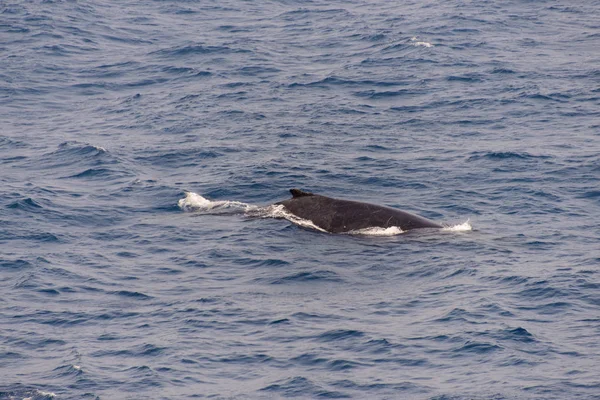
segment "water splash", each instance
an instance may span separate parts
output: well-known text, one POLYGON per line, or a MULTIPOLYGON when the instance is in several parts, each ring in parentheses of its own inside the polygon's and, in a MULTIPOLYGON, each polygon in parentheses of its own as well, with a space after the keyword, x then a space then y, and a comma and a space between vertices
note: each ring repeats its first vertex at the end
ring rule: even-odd
POLYGON ((418 41, 418 38, 416 37, 412 37, 411 40, 412 41, 414 46, 421 46, 429 48, 434 47, 431 43, 422 41, 418 41))
POLYGON ((197 212, 218 211, 230 209, 237 209, 243 211, 256 207, 243 202, 226 200, 222 201, 211 201, 196 193, 192 192, 186 192, 186 197, 179 200, 178 205, 183 211, 190 212, 197 212))
POLYGON ((301 218, 287 211, 283 205, 272 205, 263 208, 262 210, 264 213, 264 217, 267 218, 285 219, 301 227, 306 228, 317 230, 323 232, 328 233, 327 231, 319 227, 309 220, 301 218))
POLYGON ((468 220, 460 224, 449 226, 442 228, 443 231, 456 232, 461 232, 472 231, 472 226, 470 223, 470 219, 466 219, 468 220))

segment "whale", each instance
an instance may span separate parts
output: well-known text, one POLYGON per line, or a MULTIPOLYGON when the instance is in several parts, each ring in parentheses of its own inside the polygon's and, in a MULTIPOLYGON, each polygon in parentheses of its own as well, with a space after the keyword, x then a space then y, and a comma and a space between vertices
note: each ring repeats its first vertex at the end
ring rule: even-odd
POLYGON ((310 221, 319 228, 330 233, 343 233, 357 231, 370 228, 384 228, 396 227, 404 231, 426 228, 443 228, 443 226, 423 217, 390 207, 356 201, 333 198, 296 189, 289 189, 293 198, 275 203, 284 207, 286 211, 297 217, 310 221))

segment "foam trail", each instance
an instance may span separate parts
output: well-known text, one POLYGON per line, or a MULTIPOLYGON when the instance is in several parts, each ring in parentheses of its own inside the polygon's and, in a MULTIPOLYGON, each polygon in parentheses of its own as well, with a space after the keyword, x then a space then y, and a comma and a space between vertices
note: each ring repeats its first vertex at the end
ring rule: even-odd
POLYGON ((405 232, 400 228, 395 226, 392 226, 387 228, 379 227, 374 227, 356 230, 347 233, 353 235, 376 236, 392 236, 399 235, 405 232))
POLYGON ((214 213, 231 211, 234 212, 238 211, 243 212, 249 217, 262 218, 268 218, 285 219, 299 226, 325 232, 326 231, 317 226, 311 221, 300 218, 286 211, 283 205, 272 205, 261 207, 237 201, 231 201, 227 200, 221 201, 211 201, 196 193, 192 192, 186 192, 186 197, 179 200, 178 205, 183 211, 190 212, 197 212, 214 213))
POLYGON ((457 232, 472 231, 472 226, 470 223, 470 219, 467 220, 467 221, 461 224, 459 224, 442 228, 443 231, 457 232))
POLYGON ((272 205, 265 207, 258 207, 247 212, 247 215, 251 216, 255 216, 263 218, 268 218, 285 219, 299 226, 306 228, 317 230, 323 232, 328 233, 327 231, 315 225, 312 221, 301 218, 285 210, 284 205, 272 205))
POLYGON ((256 207, 246 203, 235 201, 211 201, 196 193, 192 192, 186 192, 186 197, 179 200, 178 205, 183 211, 190 212, 206 212, 211 211, 234 210, 232 211, 241 210, 246 211, 254 207, 256 207))

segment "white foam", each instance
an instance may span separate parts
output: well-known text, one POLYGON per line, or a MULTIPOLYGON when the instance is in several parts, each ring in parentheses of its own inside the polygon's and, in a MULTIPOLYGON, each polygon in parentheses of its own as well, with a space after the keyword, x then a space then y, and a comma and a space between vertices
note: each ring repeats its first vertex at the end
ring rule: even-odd
POLYGON ((468 231, 472 231, 472 226, 470 223, 470 219, 467 220, 467 221, 461 224, 459 224, 442 228, 443 231, 460 232, 468 231))
POLYGON ((178 205, 183 211, 190 212, 221 212, 224 210, 238 210, 245 213, 247 216, 259 218, 270 218, 285 219, 299 226, 317 230, 325 233, 326 231, 315 225, 312 221, 303 219, 296 216, 285 210, 284 205, 270 205, 265 207, 261 207, 237 201, 211 201, 196 193, 192 192, 186 192, 186 197, 179 200, 178 205))
POLYGON ((38 395, 46 397, 50 397, 52 398, 56 397, 56 394, 51 392, 46 392, 37 390, 34 392, 36 392, 35 396, 24 398, 22 399, 25 400, 33 400, 33 398, 38 396, 38 395))
POLYGON ((422 41, 418 41, 417 37, 412 37, 411 40, 412 41, 414 46, 421 46, 429 48, 434 47, 431 43, 422 41))
POLYGON ((404 233, 404 232, 400 227, 392 226, 387 228, 379 227, 373 227, 356 230, 348 232, 348 234, 354 235, 377 236, 393 236, 398 235, 404 233))
POLYGON ((248 210, 254 206, 241 202, 235 201, 211 201, 196 193, 192 192, 186 192, 186 197, 178 201, 178 205, 183 211, 192 212, 210 211, 214 210, 235 209, 248 210))
POLYGON ((264 218, 272 218, 285 219, 297 225, 305 228, 314 229, 323 232, 327 232, 327 231, 315 225, 312 221, 301 218, 289 212, 285 209, 283 205, 272 205, 265 207, 261 207, 251 210, 247 213, 250 215, 257 216, 264 218))

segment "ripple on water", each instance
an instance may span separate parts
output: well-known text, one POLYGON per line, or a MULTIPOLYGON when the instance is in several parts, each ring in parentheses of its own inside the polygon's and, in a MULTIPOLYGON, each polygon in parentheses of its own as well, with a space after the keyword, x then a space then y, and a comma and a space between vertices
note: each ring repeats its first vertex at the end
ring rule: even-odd
POLYGON ((460 2, 426 1, 404 6, 384 1, 322 2, 274 1, 175 2, 25 1, 1 2, 0 119, 0 399, 211 398, 504 399, 585 399, 597 397, 599 221, 598 82, 597 10, 590 1, 548 6, 535 2, 460 2), (329 235, 243 212, 282 199, 290 187, 407 209, 443 222, 474 220, 473 230, 407 233, 390 238, 329 235), (218 200, 192 204, 190 190, 218 200), (220 209, 218 216, 202 210, 220 209))
POLYGON ((282 277, 276 278, 271 278, 269 283, 278 285, 285 284, 292 285, 298 283, 312 283, 319 284, 317 283, 338 282, 343 282, 343 278, 340 277, 339 274, 329 270, 320 270, 316 271, 305 271, 296 273, 282 277))
POLYGON ((306 396, 314 398, 349 398, 352 396, 339 391, 326 390, 322 385, 319 385, 304 377, 300 376, 295 376, 297 377, 285 378, 277 381, 259 390, 276 395, 287 397, 295 397, 299 396, 304 397, 306 396))

